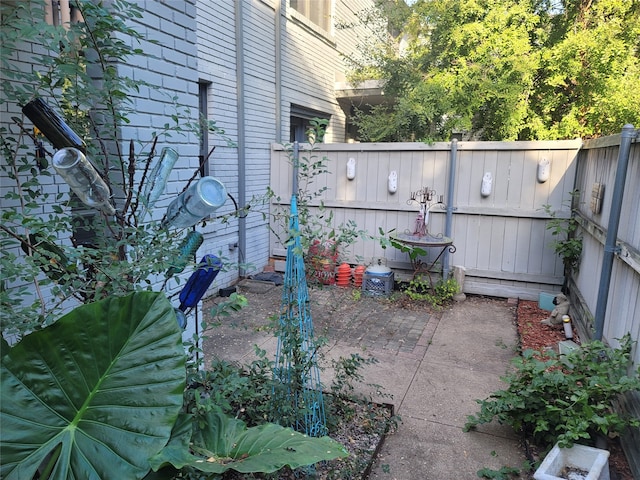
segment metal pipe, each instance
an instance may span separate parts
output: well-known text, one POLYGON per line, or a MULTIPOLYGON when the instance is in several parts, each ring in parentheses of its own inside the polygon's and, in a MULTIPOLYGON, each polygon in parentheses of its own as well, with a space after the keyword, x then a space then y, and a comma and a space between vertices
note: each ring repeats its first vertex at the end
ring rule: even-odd
MULTIPOLYGON (((449 174, 446 203, 445 234, 445 236, 451 238, 452 232, 453 207, 454 197, 455 175, 456 169, 458 140, 454 138, 451 142, 449 174)), ((448 279, 450 268, 450 253, 448 247, 444 253, 443 262, 443 280, 448 279)))
POLYGON ((293 149, 293 165, 292 188, 292 195, 298 195, 298 190, 299 186, 298 183, 299 161, 299 142, 294 140, 293 149))
MULTIPOLYGON (((246 205, 246 175, 245 134, 245 114, 244 69, 245 65, 243 47, 244 47, 243 34, 243 0, 239 0, 235 2, 235 29, 236 61, 236 83, 237 105, 237 132, 238 170, 238 203, 243 206, 246 205)), ((239 276, 242 277, 246 275, 245 268, 240 261, 242 254, 246 264, 247 244, 246 220, 245 216, 239 216, 238 221, 238 245, 240 254, 238 272, 239 276)))
POLYGON ((282 84, 281 78, 282 76, 282 43, 281 39, 282 33, 282 0, 276 0, 275 17, 275 100, 275 138, 277 142, 282 142, 282 120, 281 116, 282 84))
POLYGON ((610 287, 614 256, 620 250, 617 246, 617 237, 627 171, 629 160, 631 143, 636 134, 634 126, 627 123, 623 128, 621 134, 617 165, 607 231, 599 285, 594 323, 595 330, 594 335, 594 340, 602 340, 609 291, 610 287))

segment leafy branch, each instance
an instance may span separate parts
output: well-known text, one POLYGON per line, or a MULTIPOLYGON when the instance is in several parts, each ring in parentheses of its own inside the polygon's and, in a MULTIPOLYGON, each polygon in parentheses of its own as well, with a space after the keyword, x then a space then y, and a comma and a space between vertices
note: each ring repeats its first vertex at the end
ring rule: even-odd
POLYGON ((576 235, 580 224, 576 218, 576 211, 573 207, 573 202, 579 198, 580 192, 576 190, 571 192, 571 216, 568 218, 561 218, 556 211, 552 210, 552 206, 548 204, 543 205, 544 212, 551 218, 547 222, 546 227, 551 233, 554 239, 551 245, 555 252, 562 258, 565 269, 565 276, 568 276, 573 270, 578 268, 582 251, 582 238, 576 235))

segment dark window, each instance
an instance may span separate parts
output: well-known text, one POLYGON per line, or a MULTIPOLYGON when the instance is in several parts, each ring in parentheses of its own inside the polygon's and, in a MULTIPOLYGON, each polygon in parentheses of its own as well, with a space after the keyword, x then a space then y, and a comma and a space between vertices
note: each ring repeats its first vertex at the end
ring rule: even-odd
MULTIPOLYGON (((316 118, 328 120, 330 119, 330 115, 323 112, 292 104, 291 106, 290 119, 290 142, 298 141, 299 142, 309 142, 308 133, 311 128, 311 120, 316 118)), ((324 138, 314 139, 317 142, 322 142, 324 138)))
POLYGON ((211 82, 205 81, 200 81, 198 85, 199 101, 200 135, 199 156, 200 172, 201 176, 209 176, 209 163, 206 159, 209 152, 209 148, 208 137, 209 133, 207 124, 209 119, 208 112, 208 95, 211 82))

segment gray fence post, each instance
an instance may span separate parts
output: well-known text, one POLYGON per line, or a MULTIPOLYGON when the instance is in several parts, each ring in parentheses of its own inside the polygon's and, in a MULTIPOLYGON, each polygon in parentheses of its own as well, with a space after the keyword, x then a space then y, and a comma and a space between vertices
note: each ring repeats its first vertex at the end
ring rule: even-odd
POLYGON ((604 324, 611 278, 614 256, 619 250, 616 244, 626 178, 627 169, 629 160, 631 143, 636 134, 634 126, 627 123, 622 129, 613 194, 606 237, 596 308, 594 323, 595 330, 594 335, 594 340, 602 340, 604 324))

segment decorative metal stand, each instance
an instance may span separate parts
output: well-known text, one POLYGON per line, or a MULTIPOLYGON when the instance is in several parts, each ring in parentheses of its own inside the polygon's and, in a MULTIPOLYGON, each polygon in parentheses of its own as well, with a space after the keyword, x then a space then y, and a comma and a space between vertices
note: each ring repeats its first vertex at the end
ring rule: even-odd
POLYGON ((453 244, 453 239, 439 235, 433 236, 427 233, 426 235, 422 236, 406 234, 400 234, 393 236, 394 240, 410 248, 416 248, 416 252, 422 250, 426 254, 428 248, 437 249, 437 256, 431 261, 425 261, 421 259, 419 255, 410 255, 411 264, 414 271, 413 278, 421 274, 426 275, 429 279, 429 283, 433 288, 433 282, 431 274, 442 255, 448 250, 449 253, 455 253, 456 248, 453 244))
MULTIPOLYGON (((411 196, 407 202, 409 205, 414 202, 418 204, 420 208, 419 212, 416 218, 413 235, 422 236, 427 236, 428 232, 429 210, 436 195, 436 191, 432 190, 428 187, 424 187, 420 190, 415 192, 411 192, 411 196)), ((441 197, 438 204, 442 204, 442 197, 441 197)))
POLYGON ((417 203, 420 208, 415 221, 415 225, 413 233, 409 230, 399 234, 393 235, 394 240, 411 250, 410 257, 411 263, 414 271, 413 278, 420 274, 425 274, 429 279, 430 285, 433 286, 431 273, 439 260, 445 252, 453 253, 457 250, 453 243, 453 239, 446 237, 441 234, 434 235, 430 234, 428 229, 429 217, 429 210, 435 205, 445 206, 441 195, 437 203, 432 203, 436 197, 436 191, 432 190, 428 187, 424 187, 420 190, 415 192, 411 192, 410 198, 407 200, 407 204, 417 203), (425 261, 421 259, 419 253, 425 256, 427 255, 427 249, 437 249, 437 256, 431 261, 425 261))
POLYGON ((318 366, 312 319, 310 310, 305 268, 301 246, 297 205, 297 178, 298 146, 296 141, 294 145, 294 173, 293 192, 291 202, 290 237, 288 243, 281 309, 278 324, 278 342, 274 373, 274 377, 278 383, 274 390, 274 420, 314 437, 324 436, 327 432, 324 405, 318 366))

